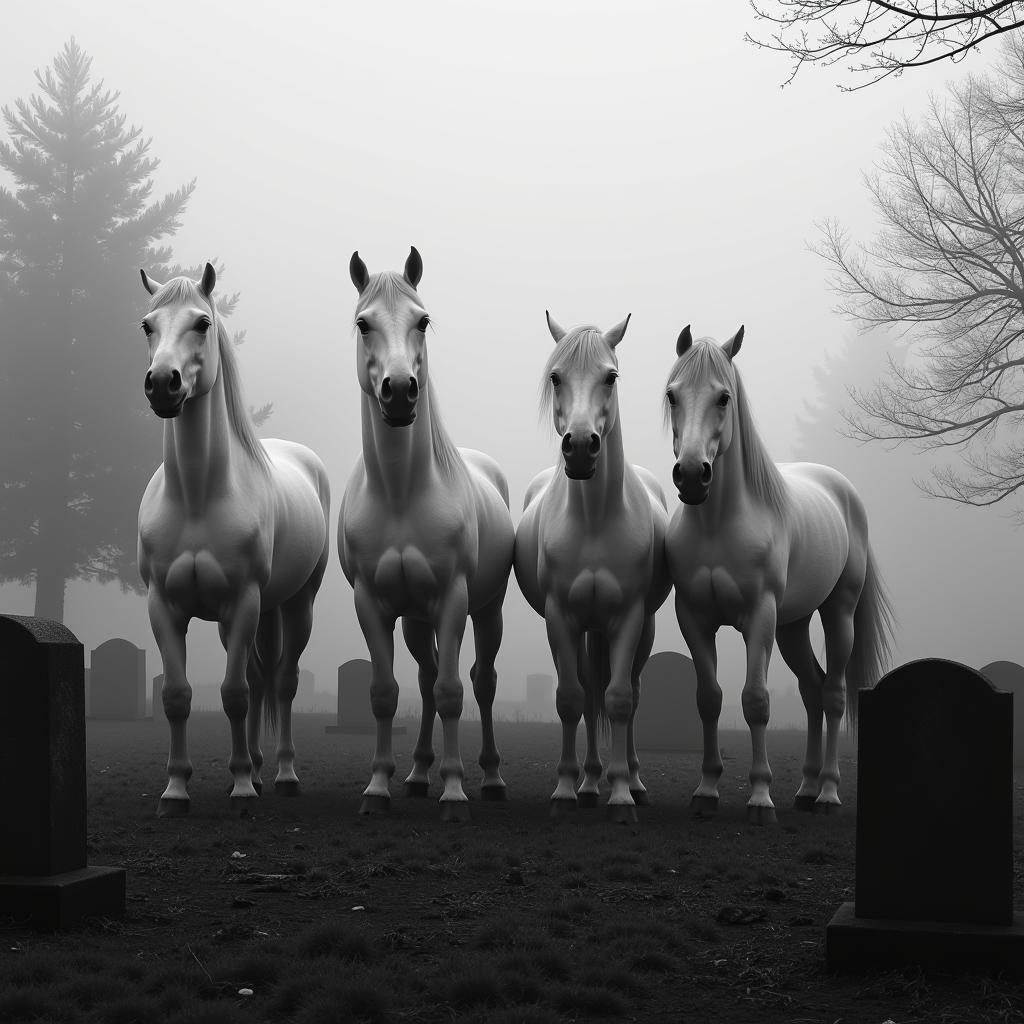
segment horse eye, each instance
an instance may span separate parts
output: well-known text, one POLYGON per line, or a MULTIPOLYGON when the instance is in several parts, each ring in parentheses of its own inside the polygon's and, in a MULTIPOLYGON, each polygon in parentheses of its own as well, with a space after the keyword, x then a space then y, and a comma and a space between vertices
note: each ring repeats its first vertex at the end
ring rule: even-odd
POLYGON ((417 325, 417 330, 422 333, 426 331, 429 324, 430 324, 430 320, 429 316, 424 315, 419 321, 417 325))
POLYGON ((666 394, 667 401, 670 406, 675 406, 677 403, 676 397, 672 391, 668 391, 666 394))
POLYGON ((717 403, 719 407, 725 408, 728 404, 730 400, 730 395, 727 393, 723 393, 720 397, 717 403))
POLYGON ((560 386, 561 380, 558 374, 554 372, 550 374, 550 380, 552 384, 556 388, 560 386))
POLYGON ((198 333, 205 334, 212 325, 210 320, 206 318, 201 318, 196 324, 195 329, 198 333))
POLYGON ((611 387, 614 385, 618 375, 615 371, 610 371, 607 375, 605 381, 605 386, 611 387))
POLYGON ((356 321, 356 326, 360 333, 364 336, 369 333, 370 328, 369 325, 365 319, 360 317, 356 321))
POLYGON ((142 321, 140 326, 142 331, 147 338, 153 334, 153 329, 147 321, 142 321))

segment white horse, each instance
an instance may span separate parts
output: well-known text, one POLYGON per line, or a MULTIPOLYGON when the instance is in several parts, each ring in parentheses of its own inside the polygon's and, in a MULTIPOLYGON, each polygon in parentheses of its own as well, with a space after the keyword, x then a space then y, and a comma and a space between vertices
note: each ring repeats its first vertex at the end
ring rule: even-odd
POLYGON ((868 540, 867 514, 850 481, 830 467, 808 463, 772 464, 753 424, 742 382, 733 362, 743 340, 744 328, 721 347, 707 339, 694 342, 688 325, 680 334, 665 396, 666 418, 671 422, 675 457, 672 478, 682 503, 671 517, 666 540, 667 558, 676 593, 676 612, 681 631, 694 661, 698 680, 697 703, 704 734, 702 777, 691 804, 699 814, 718 810, 718 781, 723 769, 717 738, 722 692, 717 680, 716 630, 729 624, 743 634, 748 659, 741 701, 752 739, 751 795, 747 805, 749 819, 757 824, 775 820, 766 743, 769 703, 766 675, 774 641, 798 680, 808 719, 807 751, 795 807, 827 811, 839 807, 838 735, 844 709, 855 725, 858 688, 875 685, 887 664, 893 618, 868 540), (817 610, 825 635, 826 670, 821 669, 811 647, 808 623, 817 610), (826 721, 825 756, 822 760, 822 714, 826 721))
POLYGON ((159 815, 185 814, 189 808, 187 784, 192 772, 185 731, 193 693, 186 677, 186 630, 192 617, 217 622, 228 660, 220 694, 231 729, 231 808, 243 812, 261 791, 260 711, 265 699, 268 722, 280 721, 275 790, 290 795, 298 793, 291 728, 291 705, 298 685, 298 660, 311 634, 312 606, 328 560, 329 483, 323 464, 313 452, 295 442, 258 439, 244 403, 233 345, 219 317, 212 296, 217 276, 209 262, 200 283, 181 276, 161 286, 141 270, 142 282, 153 299, 141 325, 150 351, 144 390, 154 412, 164 420, 163 462, 144 491, 139 514, 139 568, 148 590, 148 613, 164 666, 163 705, 170 727, 169 781, 159 803, 159 815))
POLYGON ((493 731, 492 706, 496 688, 495 660, 502 636, 502 607, 512 563, 514 539, 506 479, 495 461, 477 451, 455 448, 440 422, 434 389, 429 381, 425 333, 431 320, 416 290, 422 275, 422 260, 413 246, 402 275, 390 272, 371 275, 356 252, 350 260, 350 276, 359 293, 355 315, 357 376, 361 391, 362 452, 342 498, 338 530, 339 553, 344 573, 354 589, 355 609, 372 661, 371 706, 377 722, 377 740, 371 779, 364 792, 361 813, 385 812, 390 806, 389 780, 395 771, 391 730, 400 691, 393 671, 395 623, 401 616, 405 641, 417 663, 423 714, 411 772, 404 787, 408 796, 426 796, 433 759, 432 732, 435 713, 440 715, 443 731, 441 815, 446 820, 467 820, 469 813, 457 734, 464 699, 458 660, 467 617, 472 617, 476 659, 470 673, 481 716, 482 746, 479 763, 484 772, 481 794, 486 800, 506 798, 493 731))
POLYGON ((640 693, 640 674, 651 652, 655 630, 654 615, 671 590, 664 559, 664 539, 668 516, 661 487, 650 472, 625 462, 616 385, 618 374, 615 348, 623 338, 630 317, 603 333, 590 325, 566 332, 548 316, 548 324, 556 346, 545 367, 545 401, 550 401, 554 426, 561 439, 563 474, 552 466, 533 479, 526 493, 523 515, 516 534, 515 571, 520 588, 535 611, 544 616, 557 676, 556 706, 562 722, 563 740, 557 785, 552 797, 552 813, 596 804, 602 768, 596 741, 596 720, 611 721, 612 749, 607 774, 612 787, 608 812, 618 821, 636 821, 636 805, 648 802, 633 738, 633 724, 640 693), (582 713, 585 718, 588 744, 583 781, 577 794, 576 730, 582 713))

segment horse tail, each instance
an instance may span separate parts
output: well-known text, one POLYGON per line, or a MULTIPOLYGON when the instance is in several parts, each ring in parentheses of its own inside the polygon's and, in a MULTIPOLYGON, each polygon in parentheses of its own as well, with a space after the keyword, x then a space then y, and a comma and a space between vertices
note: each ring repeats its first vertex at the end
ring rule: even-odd
POLYGON ((852 728, 856 725, 859 689, 873 687, 887 670, 890 663, 895 621, 894 611, 878 570, 873 551, 869 544, 868 549, 864 586, 854 614, 854 629, 853 646, 846 673, 847 689, 847 727, 852 728))
POLYGON ((264 725, 267 730, 276 732, 278 721, 278 705, 276 688, 277 670, 277 665, 272 663, 268 664, 259 660, 257 670, 260 674, 263 691, 263 715, 264 725))
POLYGON ((597 631, 589 631, 582 637, 580 664, 581 669, 580 678, 585 690, 584 700, 588 703, 603 738, 607 738, 610 729, 610 725, 605 705, 605 692, 610 680, 610 650, 606 635, 597 631))

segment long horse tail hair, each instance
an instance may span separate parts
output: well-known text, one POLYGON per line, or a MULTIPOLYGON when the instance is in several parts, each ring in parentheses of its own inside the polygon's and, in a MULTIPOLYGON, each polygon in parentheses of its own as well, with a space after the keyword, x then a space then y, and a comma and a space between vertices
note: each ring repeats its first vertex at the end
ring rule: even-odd
POLYGON ((254 690, 258 690, 263 702, 263 723, 265 728, 276 731, 278 719, 277 687, 276 683, 278 663, 280 659, 282 640, 282 629, 279 615, 273 633, 269 635, 258 633, 252 648, 246 672, 250 690, 250 702, 253 698, 254 690))
POLYGON ((847 728, 851 729, 856 726, 859 689, 873 687, 889 667, 894 636, 895 617, 892 605, 882 581, 872 549, 869 544, 864 585, 854 616, 854 629, 853 646, 846 673, 847 693, 846 712, 847 728))
POLYGON ((584 697, 600 730, 601 737, 606 739, 610 731, 610 724, 605 705, 605 692, 610 681, 610 650, 607 638, 604 634, 596 631, 587 631, 581 640, 579 661, 580 679, 585 691, 584 697))

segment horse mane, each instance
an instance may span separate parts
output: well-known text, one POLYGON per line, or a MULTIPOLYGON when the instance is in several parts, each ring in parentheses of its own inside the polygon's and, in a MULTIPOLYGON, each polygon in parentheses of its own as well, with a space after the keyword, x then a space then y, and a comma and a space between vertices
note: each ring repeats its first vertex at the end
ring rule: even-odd
MULTIPOLYGON (((356 318, 370 303, 379 300, 390 310, 394 309, 402 297, 421 304, 417 291, 405 279, 403 275, 390 271, 372 274, 366 287, 359 295, 356 307, 356 318)), ((445 477, 451 480, 467 472, 463 459, 443 424, 435 391, 432 387, 429 394, 431 443, 433 455, 445 477)), ((425 355, 424 363, 428 361, 425 355)))
POLYGON ((246 453, 260 470, 269 475, 270 471, 269 458, 264 447, 256 433, 256 429, 245 403, 235 347, 215 308, 213 301, 204 296, 195 282, 186 277, 177 277, 166 283, 153 298, 151 309, 156 309, 167 305, 188 303, 208 306, 214 314, 213 321, 219 353, 219 375, 223 383, 229 424, 233 433, 246 453))
POLYGON ((614 350, 605 342, 601 330, 594 325, 584 325, 572 329, 556 344, 545 365, 541 382, 539 401, 542 416, 546 413, 552 399, 554 387, 549 376, 557 363, 566 371, 589 365, 600 358, 610 357, 614 365, 618 366, 614 350))
MULTIPOLYGON (((734 395, 736 423, 739 431, 744 479, 750 491, 782 518, 788 517, 790 501, 785 482, 777 466, 771 458, 756 428, 742 379, 738 369, 719 344, 708 337, 696 341, 673 365, 666 383, 682 378, 689 383, 698 381, 716 371, 727 380, 731 378, 735 382, 734 395)), ((671 410, 666 396, 663 400, 666 425, 671 421, 671 410)))

